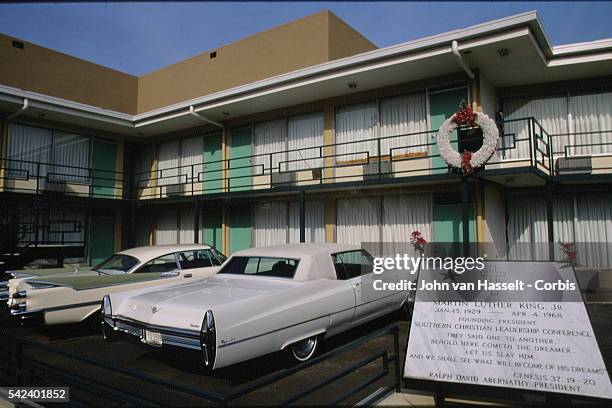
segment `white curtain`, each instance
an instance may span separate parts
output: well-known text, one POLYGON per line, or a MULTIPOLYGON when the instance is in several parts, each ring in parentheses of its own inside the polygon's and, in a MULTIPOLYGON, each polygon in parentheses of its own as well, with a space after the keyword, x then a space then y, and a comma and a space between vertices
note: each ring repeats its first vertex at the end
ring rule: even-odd
POLYGON ((321 167, 323 166, 323 161, 319 147, 323 145, 324 122, 322 113, 311 114, 293 117, 288 119, 287 130, 288 128, 288 158, 289 162, 285 165, 281 165, 281 170, 300 170, 321 167), (296 149, 301 149, 297 151, 292 151, 296 149))
POLYGON ((612 195, 608 193, 600 193, 596 194, 576 194, 575 217, 575 225, 577 249, 577 260, 579 264, 595 267, 608 267, 612 266, 612 195))
POLYGON ((260 247, 283 244, 287 243, 287 205, 283 202, 276 202, 272 203, 254 204, 254 211, 253 234, 254 247, 260 247))
MULTIPOLYGON (((89 182, 90 152, 90 138, 74 134, 58 131, 56 131, 53 138, 52 160, 53 164, 52 176, 48 177, 52 181, 67 181, 83 183, 89 182), (73 166, 79 168, 67 167, 63 166, 73 166)), ((102 177, 114 177, 108 174, 102 177)))
POLYGON ((195 212, 193 208, 184 208, 179 210, 179 243, 184 244, 189 244, 194 243, 194 214, 195 212))
POLYGON ((178 215, 176 209, 165 209, 157 212, 157 224, 155 234, 155 241, 157 245, 170 244, 176 244, 178 240, 178 215))
MULTIPOLYGON (((186 176, 188 183, 197 183, 199 180, 198 174, 203 171, 203 137, 198 136, 181 140, 180 171, 183 183, 186 176), (193 166, 193 173, 192 170, 192 164, 193 166)), ((199 187, 194 187, 194 191, 196 193, 199 187)))
MULTIPOLYGON (((567 101, 565 97, 550 98, 531 99, 525 98, 512 98, 504 100, 503 109, 506 120, 534 117, 541 126, 550 134, 564 134, 566 135, 552 138, 553 152, 561 152, 568 142, 567 101)), ((504 123, 504 139, 500 145, 506 147, 501 156, 507 159, 528 159, 530 155, 530 121, 526 120, 504 123)), ((536 133, 541 133, 536 127, 536 133)))
POLYGON ((574 231, 574 199, 572 195, 568 195, 566 196, 555 196, 553 200, 553 230, 555 243, 554 244, 554 252, 556 260, 563 260, 565 256, 558 242, 568 243, 569 242, 575 242, 574 231))
MULTIPOLYGON (((279 172, 279 163, 286 160, 286 152, 287 148, 286 144, 285 129, 286 123, 285 119, 281 119, 272 121, 256 124, 254 128, 254 151, 253 166, 253 175, 269 174, 271 165, 273 172, 279 172), (273 153, 271 160, 270 153, 273 153)), ((281 170, 285 170, 283 167, 281 170)))
POLYGON ((336 143, 351 143, 336 145, 336 162, 342 162, 357 160, 366 160, 368 155, 364 152, 369 152, 370 157, 379 155, 378 148, 376 140, 377 136, 378 110, 376 102, 357 105, 339 108, 336 112, 335 118, 336 122, 335 128, 336 132, 336 143))
POLYGON ((507 212, 508 216, 507 225, 507 230, 509 250, 508 256, 510 260, 548 260, 548 227, 546 207, 546 200, 544 196, 537 196, 527 197, 523 195, 513 195, 508 198, 507 205, 507 212))
POLYGON ((571 109, 573 117, 575 136, 574 144, 578 146, 569 149, 569 154, 587 154, 612 153, 612 93, 597 94, 574 96, 570 98, 571 109), (602 133, 592 133, 581 135, 579 133, 596 131, 607 131, 602 133))
POLYGON ((366 197, 364 198, 349 198, 337 200, 337 243, 356 244, 360 245, 363 242, 380 242, 380 226, 381 222, 380 205, 380 197, 366 197))
POLYGON ((416 230, 420 231, 426 240, 431 241, 433 237, 432 227, 433 217, 433 206, 431 194, 416 194, 412 195, 383 196, 383 208, 382 239, 385 255, 392 256, 396 254, 411 253, 413 248, 409 244, 411 233, 416 230))
POLYGON ((159 176, 158 185, 163 186, 168 185, 177 184, 183 181, 179 176, 179 172, 178 168, 180 160, 179 159, 180 144, 178 140, 167 142, 159 144, 158 164, 159 176))
POLYGON ((418 152, 427 152, 429 147, 425 145, 429 142, 428 133, 418 133, 427 131, 427 123, 426 102, 425 93, 416 93, 418 94, 406 95, 383 100, 380 105, 380 116, 381 128, 380 135, 382 139, 381 144, 382 155, 386 155, 390 154, 390 149, 394 149, 391 153, 394 156, 418 152), (386 139, 383 139, 388 136, 399 136, 386 139))
MULTIPOLYGON (((305 206, 305 233, 306 242, 314 242, 321 243, 325 242, 325 213, 324 202, 320 201, 306 201, 305 206)), ((289 205, 289 243, 300 243, 300 209, 299 202, 291 202, 289 205)))
POLYGON ((51 162, 52 136, 52 130, 13 123, 11 123, 9 129, 8 159, 29 161, 34 163, 21 163, 12 161, 8 161, 9 175, 13 177, 26 178, 26 177, 35 178, 38 176, 45 177, 47 173, 47 164, 51 162), (37 170, 37 163, 42 163, 37 170), (37 174, 38 169, 41 173, 37 174))

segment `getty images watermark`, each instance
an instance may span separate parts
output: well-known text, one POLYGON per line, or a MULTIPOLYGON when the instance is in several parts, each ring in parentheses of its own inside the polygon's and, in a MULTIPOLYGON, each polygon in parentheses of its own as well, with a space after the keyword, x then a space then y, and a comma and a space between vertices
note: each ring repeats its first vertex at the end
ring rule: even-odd
MULTIPOLYGON (((375 291, 450 291, 471 292, 490 291, 518 292, 543 291, 574 291, 578 289, 575 278, 557 269, 560 268, 572 267, 576 264, 569 257, 556 264, 538 265, 537 263, 497 261, 486 260, 486 256, 429 256, 425 254, 425 247, 429 245, 419 231, 415 231, 411 234, 410 241, 406 246, 406 253, 397 250, 403 243, 390 243, 391 248, 382 243, 365 244, 373 255, 378 249, 381 253, 396 254, 392 256, 373 256, 372 261, 373 278, 371 284, 375 291), (527 269, 534 271, 525 275, 527 269)), ((463 248, 452 243, 448 245, 435 243, 436 248, 429 248, 435 253, 441 250, 446 254, 457 253, 459 249, 467 254, 474 253, 473 248, 463 248)))

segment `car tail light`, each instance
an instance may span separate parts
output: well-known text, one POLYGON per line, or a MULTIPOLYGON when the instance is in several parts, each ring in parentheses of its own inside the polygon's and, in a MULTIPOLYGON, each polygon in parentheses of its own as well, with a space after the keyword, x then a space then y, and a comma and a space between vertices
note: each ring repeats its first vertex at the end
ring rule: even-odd
POLYGON ((112 316, 112 309, 110 297, 106 294, 103 298, 102 304, 102 308, 101 310, 103 317, 108 316, 108 317, 112 316))
POLYGON ((212 311, 210 309, 205 313, 200 334, 201 345, 204 361, 205 366, 212 367, 214 364, 216 353, 216 330, 214 316, 212 311))

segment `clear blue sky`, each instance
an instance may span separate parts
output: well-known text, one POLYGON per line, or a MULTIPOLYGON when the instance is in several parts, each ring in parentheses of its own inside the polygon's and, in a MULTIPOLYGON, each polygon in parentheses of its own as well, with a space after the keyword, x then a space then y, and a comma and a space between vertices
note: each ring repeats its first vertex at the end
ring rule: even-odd
POLYGON ((531 10, 537 10, 549 39, 553 45, 612 37, 612 2, 585 3, 379 3, 302 3, 112 3, 20 4, 0 4, 0 32, 26 40, 125 72, 140 75, 281 24, 328 8, 380 47, 386 46, 531 10))

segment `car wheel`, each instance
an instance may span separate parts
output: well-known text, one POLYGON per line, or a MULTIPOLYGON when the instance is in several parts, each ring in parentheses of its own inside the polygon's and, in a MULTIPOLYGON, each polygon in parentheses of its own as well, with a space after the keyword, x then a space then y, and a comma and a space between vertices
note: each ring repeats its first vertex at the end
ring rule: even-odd
POLYGON ((319 345, 319 340, 318 336, 314 336, 290 345, 290 354, 294 361, 300 362, 304 362, 308 360, 313 357, 316 353, 319 345))

